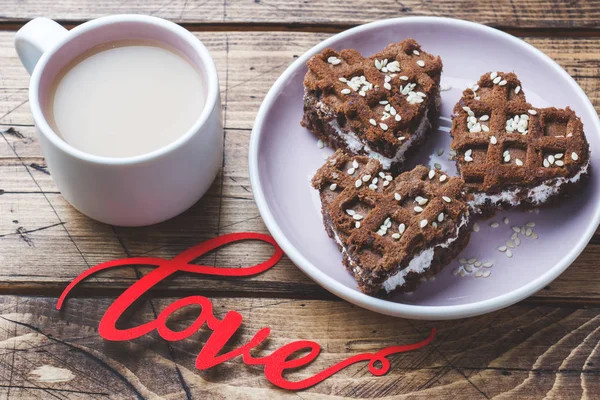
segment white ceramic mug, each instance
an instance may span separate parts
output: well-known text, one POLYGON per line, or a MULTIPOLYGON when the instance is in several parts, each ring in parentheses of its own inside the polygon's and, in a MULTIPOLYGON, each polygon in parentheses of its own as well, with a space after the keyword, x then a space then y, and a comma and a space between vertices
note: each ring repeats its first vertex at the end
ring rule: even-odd
POLYGON ((157 223, 178 215, 197 202, 210 186, 222 164, 223 132, 218 80, 214 62, 205 46, 187 30, 171 22, 159 18, 139 15, 118 15, 99 18, 85 23, 69 31, 50 19, 38 18, 29 22, 18 31, 15 37, 15 47, 23 64, 31 75, 29 100, 41 147, 51 175, 62 194, 75 208, 92 218, 110 224, 124 226, 139 226, 157 223), (122 39, 147 39, 160 41, 181 51, 197 66, 205 81, 206 102, 191 130, 170 144, 146 154, 124 158, 101 157, 83 152, 69 145, 52 130, 44 113, 44 104, 53 81, 61 69, 84 51, 101 44, 122 39))

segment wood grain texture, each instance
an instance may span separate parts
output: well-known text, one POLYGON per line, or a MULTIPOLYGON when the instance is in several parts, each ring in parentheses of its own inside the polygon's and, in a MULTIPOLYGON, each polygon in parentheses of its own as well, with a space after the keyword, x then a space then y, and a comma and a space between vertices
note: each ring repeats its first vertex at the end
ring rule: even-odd
POLYGON ((454 1, 450 0, 432 1, 408 0, 382 0, 366 3, 360 0, 352 0, 341 2, 333 0, 306 1, 282 0, 158 0, 127 2, 116 0, 76 0, 56 1, 44 0, 38 1, 4 0, 1 21, 9 23, 19 23, 41 15, 51 18, 75 23, 110 14, 137 13, 152 15, 173 20, 179 23, 205 25, 209 23, 239 25, 246 31, 261 23, 288 29, 292 28, 309 29, 316 26, 320 29, 347 27, 383 18, 419 15, 441 16, 465 19, 503 28, 538 28, 586 29, 597 30, 600 17, 600 4, 597 0, 577 1, 528 0, 524 1, 498 0, 492 2, 465 0, 454 1))
MULTIPOLYGON (((296 340, 313 340, 321 344, 322 352, 312 364, 288 375, 288 379, 301 379, 355 354, 422 340, 434 326, 439 331, 434 342, 423 349, 390 357, 392 370, 383 377, 372 377, 363 363, 352 366, 311 389, 296 393, 276 389, 265 379, 261 366, 248 367, 237 358, 207 371, 197 371, 194 366, 195 357, 211 333, 205 329, 185 340, 168 344, 153 333, 130 342, 105 342, 97 335, 98 320, 113 299, 69 299, 63 312, 54 311, 55 299, 1 296, 0 304, 0 396, 16 398, 103 398, 110 394, 110 398, 228 398, 261 399, 274 397, 312 399, 369 398, 404 399, 454 398, 467 399, 504 398, 529 398, 592 399, 597 397, 599 368, 600 310, 517 306, 481 317, 445 322, 417 322, 381 316, 341 302, 270 299, 213 299, 215 313, 222 318, 227 310, 235 309, 245 317, 240 331, 226 347, 226 351, 245 343, 261 328, 271 326, 272 332, 267 343, 255 351, 253 355, 266 355, 283 345, 296 340), (53 373, 35 374, 43 365, 53 373)), ((128 316, 122 327, 134 326, 150 320, 174 299, 141 301, 128 316)), ((171 329, 182 330, 191 324, 198 314, 198 309, 183 309, 168 321, 171 329)))
MULTIPOLYGON (((247 153, 251 127, 261 101, 274 81, 296 57, 329 35, 309 33, 233 33, 205 32, 196 34, 209 48, 218 65, 226 126, 223 170, 206 196, 189 211, 170 221, 148 228, 113 228, 88 219, 69 206, 59 193, 46 169, 35 134, 27 102, 28 77, 12 48, 12 33, 0 31, 0 129, 15 128, 0 137, 0 224, 0 264, 0 289, 17 293, 35 293, 56 294, 75 276, 90 266, 102 261, 127 255, 149 255, 170 258, 189 246, 219 234, 247 230, 267 232, 253 200, 247 169, 247 153)), ((201 290, 216 293, 232 292, 246 296, 262 293, 283 297, 332 298, 329 294, 315 284, 285 258, 277 267, 262 275, 241 281, 182 276, 159 287, 161 291, 201 290)), ((572 39, 528 38, 531 43, 555 59, 576 79, 600 110, 600 63, 596 55, 600 53, 600 39, 572 39)), ((596 261, 600 252, 600 236, 596 236, 586 250, 569 270, 529 301, 547 301, 600 303, 600 274, 596 261)), ((271 248, 254 244, 238 244, 206 256, 206 263, 222 266, 248 265, 269 256, 271 248)), ((109 290, 117 291, 129 285, 136 276, 134 269, 125 269, 105 274, 85 285, 86 293, 102 294, 109 290)))

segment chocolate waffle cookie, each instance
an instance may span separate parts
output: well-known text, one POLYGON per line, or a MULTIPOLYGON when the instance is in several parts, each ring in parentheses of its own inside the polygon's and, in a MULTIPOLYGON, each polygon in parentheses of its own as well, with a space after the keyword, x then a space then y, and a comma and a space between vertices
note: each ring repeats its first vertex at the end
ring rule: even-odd
POLYGON ((456 153, 455 160, 468 189, 475 195, 471 204, 476 212, 488 214, 499 208, 516 207, 531 208, 568 195, 576 190, 589 172, 589 146, 584 133, 582 122, 572 109, 537 108, 528 103, 520 82, 514 73, 491 72, 482 76, 476 85, 464 91, 461 99, 455 107, 451 133, 453 139, 451 146, 456 153))
POLYGON ((335 240, 342 254, 344 266, 354 275, 361 291, 372 294, 385 290, 413 291, 421 280, 432 277, 454 258, 469 242, 469 214, 463 181, 459 178, 447 176, 444 172, 421 166, 395 177, 384 170, 381 162, 364 156, 351 156, 338 149, 317 172, 312 181, 313 185, 320 193, 324 225, 330 237, 335 240))
POLYGON ((345 149, 349 154, 366 155, 380 161, 385 169, 397 168, 402 165, 408 152, 417 147, 425 138, 437 121, 440 101, 439 87, 442 63, 440 58, 422 51, 419 44, 412 38, 399 43, 389 45, 381 52, 365 59, 357 50, 348 49, 337 52, 332 49, 327 49, 311 58, 307 63, 308 71, 305 77, 304 114, 302 124, 331 147, 345 149))

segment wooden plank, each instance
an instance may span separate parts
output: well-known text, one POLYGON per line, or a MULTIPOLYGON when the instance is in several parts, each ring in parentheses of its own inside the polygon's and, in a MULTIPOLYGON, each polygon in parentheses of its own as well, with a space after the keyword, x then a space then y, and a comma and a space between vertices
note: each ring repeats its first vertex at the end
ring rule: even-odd
MULTIPOLYGON (((327 34, 272 32, 196 32, 196 36, 208 47, 216 61, 220 79, 222 100, 226 105, 226 120, 227 128, 238 129, 251 129, 258 107, 271 86, 277 78, 295 59, 313 46, 331 35, 327 34)), ((555 60, 572 75, 588 95, 596 107, 600 111, 600 67, 597 55, 600 51, 600 38, 553 38, 525 37, 526 41, 544 52, 555 60)), ((28 75, 20 63, 12 44, 13 32, 0 31, 0 122, 0 126, 32 125, 33 123, 27 102, 28 75)))
MULTIPOLYGON (((230 350, 248 341, 259 329, 269 326, 272 330, 270 338, 254 355, 263 356, 294 340, 313 340, 321 345, 322 352, 313 363, 301 370, 287 375, 288 379, 297 380, 316 373, 343 359, 362 352, 373 352, 388 346, 412 343, 423 340, 434 326, 438 332, 434 343, 420 350, 388 357, 393 367, 387 375, 373 378, 364 364, 353 365, 314 387, 297 394, 275 389, 264 377, 262 367, 249 368, 237 358, 207 371, 197 371, 194 366, 195 358, 211 332, 205 329, 185 340, 169 345, 153 333, 129 342, 106 342, 99 337, 96 330, 101 316, 112 300, 108 298, 70 299, 63 312, 54 311, 55 299, 1 296, 0 303, 0 395, 29 398, 57 396, 61 398, 102 397, 110 393, 115 398, 131 398, 138 394, 145 398, 182 398, 188 392, 192 398, 315 398, 319 399, 362 398, 446 398, 477 399, 498 396, 502 398, 541 398, 545 396, 560 398, 592 398, 597 393, 600 356, 597 349, 600 338, 600 309, 578 309, 516 306, 484 316, 457 321, 435 322, 412 321, 382 316, 342 302, 260 299, 219 298, 212 300, 216 316, 222 318, 227 310, 235 309, 244 316, 243 326, 224 350, 230 350), (39 373, 42 366, 49 372, 39 373)), ((127 328, 149 321, 175 299, 154 300, 141 303, 127 316, 127 328)), ((197 310, 190 309, 179 312, 168 321, 171 329, 182 330, 189 326, 198 315, 197 310)))
MULTIPOLYGON (((252 198, 247 167, 247 148, 254 117, 262 99, 279 74, 299 55, 329 35, 308 33, 242 33, 204 32, 196 34, 209 48, 218 64, 226 121, 225 159, 223 171, 205 198, 190 210, 177 218, 154 227, 130 229, 114 229, 90 220, 76 211, 65 202, 45 169, 27 103, 6 114, 27 99, 27 74, 20 65, 12 46, 12 32, 0 33, 0 91, 0 117, 0 129, 15 128, 18 133, 4 133, 0 139, 0 188, 5 192, 0 197, 0 236, 1 251, 0 287, 3 291, 56 294, 74 277, 90 265, 126 255, 149 255, 170 258, 189 246, 219 234, 247 230, 267 232, 252 198), (30 242, 25 241, 17 231, 21 232, 30 242), (49 259, 48 254, 59 255, 49 259)), ((201 291, 213 293, 234 292, 244 296, 261 295, 313 298, 331 298, 328 294, 301 272, 285 257, 277 267, 262 275, 244 280, 202 279, 185 275, 168 283, 168 290, 181 291, 201 291)), ((568 39, 528 38, 530 42, 554 58, 574 76, 600 110, 599 66, 596 54, 600 53, 600 39, 568 39)), ((532 301, 547 301, 600 303, 600 276, 596 261, 600 252, 600 241, 597 237, 569 270, 547 288, 533 297, 532 301)), ((222 249, 206 258, 205 263, 223 266, 239 265, 268 258, 270 247, 249 243, 222 249)), ((129 285, 136 275, 134 270, 124 270, 103 276, 85 285, 87 293, 100 294, 107 290, 120 290, 129 285)), ((159 290, 167 290, 164 284, 159 290)))
POLYGON ((112 14, 139 13, 157 16, 186 24, 241 24, 247 30, 249 24, 269 24, 284 27, 297 27, 304 29, 314 26, 326 29, 352 26, 383 18, 419 15, 441 16, 465 19, 503 28, 534 28, 597 29, 600 12, 597 1, 558 2, 549 0, 536 1, 532 0, 513 2, 509 0, 498 0, 494 2, 463 0, 456 1, 446 0, 427 2, 416 0, 405 0, 401 2, 390 0, 381 0, 367 4, 358 0, 340 1, 330 0, 312 2, 293 0, 226 0, 188 1, 184 0, 131 2, 112 0, 95 1, 91 0, 70 0, 58 2, 49 0, 35 1, 5 0, 0 21, 7 23, 19 23, 40 15, 72 23, 78 23, 89 19, 112 14))

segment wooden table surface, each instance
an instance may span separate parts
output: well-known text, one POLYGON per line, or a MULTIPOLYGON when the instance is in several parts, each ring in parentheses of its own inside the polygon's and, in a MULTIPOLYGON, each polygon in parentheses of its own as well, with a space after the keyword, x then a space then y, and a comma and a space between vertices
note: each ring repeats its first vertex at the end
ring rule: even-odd
MULTIPOLYGON (((213 279, 181 275, 161 285, 129 316, 132 325, 147 321, 173 300, 194 293, 211 297, 218 315, 232 308, 244 315, 243 329, 234 342, 245 343, 260 327, 271 326, 271 339, 259 353, 267 354, 285 343, 301 339, 317 340, 324 350, 315 363, 290 375, 299 380, 356 353, 422 340, 435 325, 439 333, 433 344, 421 350, 391 357, 392 369, 385 377, 373 377, 363 364, 353 366, 311 389, 293 394, 276 388, 264 379, 262 367, 248 367, 237 359, 201 373, 194 368, 194 359, 209 334, 205 330, 184 341, 168 344, 153 334, 131 342, 104 342, 96 332, 100 317, 117 295, 148 270, 133 267, 102 274, 81 286, 62 313, 55 310, 56 297, 74 277, 91 266, 110 259, 143 255, 171 258, 185 248, 221 234, 240 231, 267 232, 253 199, 248 176, 247 155, 249 138, 256 111, 273 82, 295 58, 333 33, 384 17, 432 15, 466 19, 497 27, 522 38, 555 59, 575 78, 599 110, 600 104, 600 1, 498 1, 344 0, 158 0, 140 1, 104 0, 1 0, 0 11, 0 237, 0 398, 271 398, 276 397, 309 399, 370 398, 600 398, 600 234, 596 234, 584 252, 564 274, 537 294, 512 307, 480 317, 446 322, 423 322, 386 317, 360 309, 334 297, 305 276, 285 257, 273 270, 249 279, 213 279), (193 31, 211 51, 218 68, 224 112, 225 137, 223 169, 207 195, 189 211, 165 223, 145 228, 117 228, 92 221, 74 210, 61 196, 47 170, 35 134, 27 98, 28 77, 12 46, 14 31, 36 15, 54 18, 69 28, 94 17, 120 13, 142 13, 170 19, 193 31)), ((254 243, 233 245, 204 256, 203 263, 221 266, 244 266, 269 258, 271 247, 254 243)), ((195 313, 181 313, 171 322, 182 330, 196 317, 195 313)))

